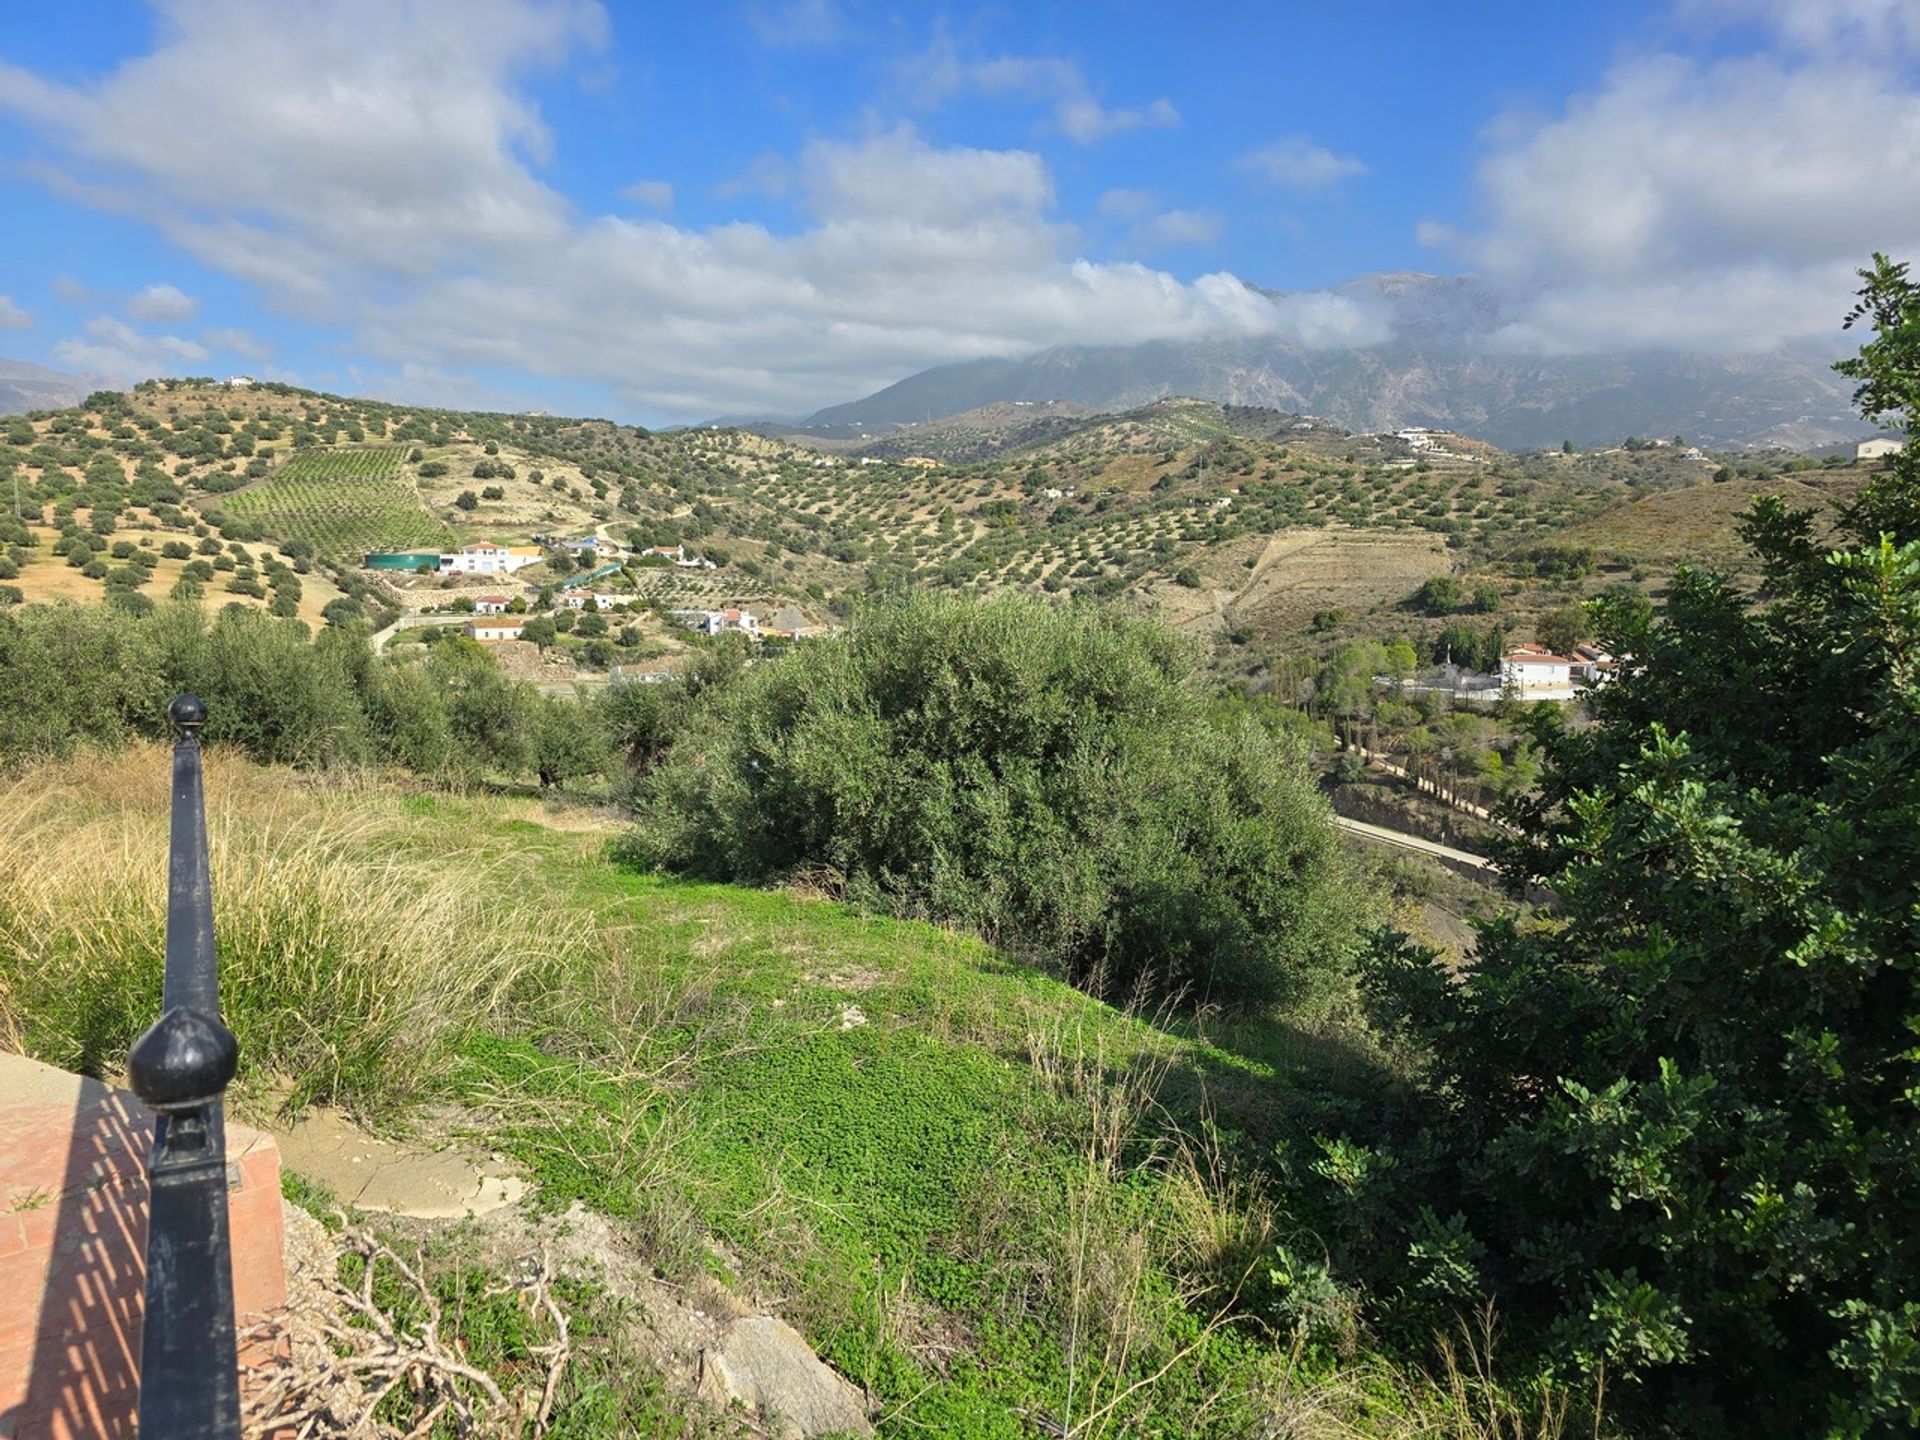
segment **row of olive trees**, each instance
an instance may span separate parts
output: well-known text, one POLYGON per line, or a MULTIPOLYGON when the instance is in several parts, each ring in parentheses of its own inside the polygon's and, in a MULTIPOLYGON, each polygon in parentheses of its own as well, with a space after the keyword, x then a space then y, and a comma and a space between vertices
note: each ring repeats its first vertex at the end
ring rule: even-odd
POLYGON ((16 765, 85 744, 114 745, 138 735, 161 735, 167 700, 184 689, 200 694, 209 704, 208 742, 235 746, 259 761, 313 767, 353 764, 394 764, 436 781, 457 782, 535 775, 546 785, 606 774, 618 743, 601 705, 547 698, 507 678, 483 648, 459 639, 439 645, 419 664, 395 664, 374 655, 364 624, 331 625, 309 640, 305 626, 235 605, 210 616, 196 604, 167 604, 141 616, 99 608, 26 606, 0 610, 0 764, 16 765))

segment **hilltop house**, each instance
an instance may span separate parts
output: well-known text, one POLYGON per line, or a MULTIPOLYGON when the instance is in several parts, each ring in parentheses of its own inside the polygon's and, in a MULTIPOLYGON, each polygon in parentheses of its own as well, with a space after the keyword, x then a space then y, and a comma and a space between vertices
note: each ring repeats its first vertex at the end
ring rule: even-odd
POLYGON ((1541 645, 1529 643, 1518 646, 1501 657, 1502 694, 1506 698, 1522 700, 1570 700, 1575 698, 1574 668, 1577 662, 1573 657, 1554 654, 1541 645))
POLYGON ((523 621, 518 618, 475 618, 464 626, 467 637, 482 642, 493 642, 519 640, 522 635, 523 621))
POLYGON ((1880 459, 1901 453, 1905 447, 1905 440, 1887 437, 1877 437, 1859 442, 1856 446, 1856 459, 1861 460, 1880 459))
POLYGON ((252 377, 243 375, 237 375, 227 378, 224 382, 225 388, 238 390, 250 388, 256 383, 252 377))

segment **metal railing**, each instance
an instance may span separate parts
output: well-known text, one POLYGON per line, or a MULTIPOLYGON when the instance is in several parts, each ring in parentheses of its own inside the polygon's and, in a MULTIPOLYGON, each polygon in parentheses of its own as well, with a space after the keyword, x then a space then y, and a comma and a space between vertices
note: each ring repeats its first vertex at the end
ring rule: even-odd
POLYGON ((138 1431, 143 1440, 237 1440, 241 1432, 222 1097, 237 1065, 238 1042, 221 1021, 213 927, 200 739, 207 708, 196 695, 180 695, 168 709, 180 733, 173 755, 168 905, 161 1018, 134 1043, 127 1058, 130 1087, 157 1115, 151 1161, 138 1431))

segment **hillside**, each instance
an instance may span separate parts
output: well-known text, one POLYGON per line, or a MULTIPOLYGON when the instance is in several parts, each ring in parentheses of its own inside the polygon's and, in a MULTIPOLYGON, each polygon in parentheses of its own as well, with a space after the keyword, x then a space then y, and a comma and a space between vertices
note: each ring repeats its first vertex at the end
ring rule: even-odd
MULTIPOLYGON (((497 1296, 541 1253, 563 1266, 555 1292, 573 1318, 573 1352, 556 1395, 556 1435, 748 1434, 694 1399, 700 1358, 675 1349, 667 1312, 781 1315, 868 1399, 880 1434, 1014 1440, 1042 1416, 1080 1436, 1306 1434, 1467 1437, 1509 1403, 1496 1390, 1461 1399, 1368 1346, 1349 1320, 1337 1348, 1293 1344, 1269 1270, 1289 1225, 1265 1176, 1277 1141, 1319 1104, 1381 1082, 1373 1057, 1274 1023, 1206 1026, 1126 1015, 952 930, 869 917, 807 891, 759 892, 638 875, 605 857, 611 820, 591 807, 411 792, 393 783, 296 775, 215 753, 208 778, 224 999, 243 1051, 235 1108, 277 1127, 308 1105, 416 1137, 481 1136, 528 1184, 522 1208, 476 1222, 372 1218, 445 1298, 449 1338, 506 1382, 545 1373, 535 1319, 497 1296)), ((0 856, 37 856, 31 868, 0 859, 0 930, 23 941, 0 950, 0 1035, 48 1062, 111 1072, 148 1011, 158 954, 125 938, 158 927, 164 892, 166 752, 142 747, 41 769, 12 791, 0 856), (103 843, 124 859, 110 874, 95 862, 103 843)), ((288 1188, 332 1224, 336 1198, 295 1171, 288 1188)))
MULTIPOLYGON (((318 624, 337 600, 379 618, 440 610, 500 588, 499 582, 361 570, 367 551, 594 537, 608 553, 683 544, 714 569, 626 566, 595 584, 628 597, 634 615, 592 650, 570 637, 523 661, 528 677, 559 684, 673 652, 681 643, 663 608, 739 606, 767 615, 794 606, 814 623, 847 613, 864 595, 901 586, 1078 595, 1160 613, 1186 632, 1223 642, 1222 662, 1234 671, 1353 635, 1432 636, 1446 619, 1406 608, 1423 581, 1440 574, 1498 592, 1498 620, 1518 635, 1544 611, 1627 580, 1657 596, 1674 564, 1703 557, 1740 565, 1731 522, 1751 495, 1786 485, 1815 502, 1844 497, 1864 472, 1784 456, 1729 461, 1670 444, 1517 454, 1443 431, 1410 441, 1349 431, 1290 412, 1175 398, 1112 414, 1064 406, 999 405, 848 446, 722 428, 657 433, 597 420, 438 411, 266 386, 243 389, 153 381, 122 401, 14 418, 0 433, 0 487, 20 494, 0 581, 26 601, 100 598, 137 606, 171 594, 265 607, 318 624), (1510 556, 1548 545, 1589 553, 1579 577, 1544 582, 1510 556)), ((557 584, 572 568, 553 550, 512 588, 557 584)))
POLYGON ((1006 403, 1059 403, 1103 411, 1124 411, 1170 396, 1195 396, 1221 403, 1308 413, 1355 431, 1390 431, 1413 425, 1452 429, 1510 449, 1558 445, 1565 438, 1584 448, 1633 435, 1685 435, 1699 443, 1721 447, 1809 447, 1871 434, 1852 409, 1848 388, 1827 367, 1827 357, 1784 352, 1762 356, 1646 353, 1571 358, 1510 353, 1494 338, 1508 318, 1501 299, 1473 278, 1397 274, 1362 277, 1335 290, 1376 317, 1392 336, 1383 344, 1352 349, 1316 348, 1277 338, 1216 339, 1119 347, 1063 346, 1020 359, 979 360, 930 368, 856 401, 819 410, 799 427, 840 435, 914 424, 1006 403))

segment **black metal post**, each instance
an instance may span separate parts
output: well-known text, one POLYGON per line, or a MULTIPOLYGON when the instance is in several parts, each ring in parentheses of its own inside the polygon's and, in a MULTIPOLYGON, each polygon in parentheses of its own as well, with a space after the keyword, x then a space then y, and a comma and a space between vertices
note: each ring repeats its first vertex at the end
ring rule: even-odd
POLYGON ((168 908, 161 1018, 135 1042, 127 1058, 130 1083, 137 1096, 158 1113, 151 1162, 145 1298, 140 1376, 139 1435, 145 1440, 237 1440, 240 1434, 237 1349, 231 1268, 222 1096, 237 1066, 238 1042, 220 1020, 199 736, 207 711, 197 696, 181 695, 172 702, 168 715, 181 731, 173 756, 168 908))

